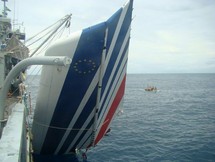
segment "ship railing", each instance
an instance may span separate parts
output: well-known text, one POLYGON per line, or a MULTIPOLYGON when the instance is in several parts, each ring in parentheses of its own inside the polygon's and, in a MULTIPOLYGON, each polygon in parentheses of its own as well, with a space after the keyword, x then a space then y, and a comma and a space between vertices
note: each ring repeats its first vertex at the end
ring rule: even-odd
POLYGON ((0 90, 0 138, 4 126, 5 120, 4 116, 5 108, 5 102, 10 85, 11 81, 18 75, 19 75, 21 71, 29 66, 34 65, 51 65, 66 66, 70 64, 72 60, 69 58, 65 56, 44 56, 42 57, 33 57, 25 59, 19 62, 9 73, 4 81, 2 88, 0 90))

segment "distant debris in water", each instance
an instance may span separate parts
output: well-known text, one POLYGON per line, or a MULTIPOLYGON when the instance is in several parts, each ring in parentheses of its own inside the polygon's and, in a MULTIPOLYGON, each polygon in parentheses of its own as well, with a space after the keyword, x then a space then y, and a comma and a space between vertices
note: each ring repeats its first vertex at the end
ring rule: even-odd
POLYGON ((156 86, 147 86, 149 87, 145 88, 145 91, 152 91, 157 92, 158 90, 156 86))
POLYGON ((122 115, 124 111, 122 110, 124 109, 120 109, 117 114, 118 116, 122 115))

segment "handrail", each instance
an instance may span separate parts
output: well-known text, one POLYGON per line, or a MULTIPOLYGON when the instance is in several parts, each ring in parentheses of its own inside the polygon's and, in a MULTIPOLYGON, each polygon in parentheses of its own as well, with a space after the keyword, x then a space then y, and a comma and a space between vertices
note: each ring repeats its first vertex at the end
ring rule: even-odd
POLYGON ((19 75, 21 71, 31 65, 52 65, 65 66, 70 64, 72 60, 71 59, 71 58, 64 56, 45 56, 41 57, 33 57, 25 59, 19 62, 9 73, 4 81, 4 82, 1 89, 0 90, 0 138, 3 127, 3 122, 5 122, 4 116, 5 106, 5 102, 8 91, 12 80, 19 75))

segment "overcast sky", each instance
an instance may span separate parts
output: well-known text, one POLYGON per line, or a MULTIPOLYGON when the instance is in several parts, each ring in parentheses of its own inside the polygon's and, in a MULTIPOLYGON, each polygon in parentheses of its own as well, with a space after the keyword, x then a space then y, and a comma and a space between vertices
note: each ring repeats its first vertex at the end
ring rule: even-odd
MULTIPOLYGON (((134 7, 131 37, 128 66, 128 72, 131 73, 215 73, 215 0, 134 0, 134 7)), ((72 13, 71 30, 75 32, 76 31, 98 23, 103 21, 110 17, 113 13, 121 7, 127 0, 42 0, 35 1, 31 0, 15 0, 15 17, 18 18, 19 22, 24 22, 25 30, 28 37, 47 27, 67 14, 72 13)), ((14 0, 9 0, 7 7, 14 11, 14 0)), ((13 17, 13 12, 9 14, 13 17)), ((1 7, 3 3, 1 0, 1 7)))

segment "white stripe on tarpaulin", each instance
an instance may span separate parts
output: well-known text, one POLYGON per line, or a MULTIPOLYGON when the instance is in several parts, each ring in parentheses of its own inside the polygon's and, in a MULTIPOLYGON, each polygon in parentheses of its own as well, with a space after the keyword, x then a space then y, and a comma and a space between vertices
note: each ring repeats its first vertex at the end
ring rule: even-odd
MULTIPOLYGON (((121 66, 119 71, 123 70, 122 74, 121 75, 119 80, 120 80, 121 83, 124 78, 126 74, 127 68, 127 60, 126 58, 125 60, 126 56, 125 57, 122 64, 125 65, 123 69, 123 66, 121 66)), ((110 110, 110 107, 113 101, 113 100, 116 98, 112 96, 112 100, 111 98, 112 101, 110 102, 111 104, 108 105, 108 106, 110 110)), ((120 106, 122 101, 123 101, 123 97, 122 100, 121 100, 119 105, 116 110, 117 111, 118 110, 120 106)), ((105 119, 108 113, 108 112, 107 110, 104 116, 105 116, 104 120, 105 119)), ((110 122, 111 123, 114 118, 114 116, 117 114, 114 114, 114 115, 110 122)), ((104 121, 100 127, 101 128, 103 124, 107 122, 105 121, 104 121)), ((119 84, 119 82, 117 87, 119 88, 121 84, 119 84)), ((126 55, 128 55, 128 51, 127 49, 126 55)))
MULTIPOLYGON (((77 146, 78 149, 85 148, 86 148, 90 145, 92 141, 90 137, 91 137, 92 133, 92 131, 87 131, 87 132, 81 140, 77 146)), ((93 127, 90 128, 93 129, 93 127)))
POLYGON ((99 110, 101 106, 100 100, 101 98, 102 87, 103 83, 104 69, 104 64, 106 56, 107 50, 106 51, 107 47, 107 43, 108 31, 109 30, 107 26, 105 32, 105 34, 104 43, 102 55, 101 60, 101 66, 99 80, 98 85, 97 96, 96 101, 96 105, 94 111, 94 117, 93 130, 93 134, 91 138, 92 138, 92 144, 94 147, 94 140, 95 140, 94 138, 96 133, 97 127, 98 116, 99 110))
MULTIPOLYGON (((83 98, 71 121, 68 127, 69 128, 73 128, 73 127, 82 111, 86 104, 93 92, 98 82, 99 73, 100 69, 100 67, 99 67, 92 81, 83 98)), ((70 129, 66 130, 66 131, 57 148, 55 151, 55 154, 57 154, 60 150, 66 140, 69 135, 70 131, 70 129)))
MULTIPOLYGON (((119 63, 121 57, 128 41, 130 36, 130 29, 129 27, 127 32, 121 48, 118 56, 116 60, 116 62, 113 69, 109 79, 106 87, 105 88, 101 101, 101 103, 109 101, 110 98, 106 97, 108 98, 104 101, 106 94, 109 88, 114 75, 117 67, 119 63)), ((98 121, 98 125, 100 125, 101 124, 101 120, 103 116, 105 109, 102 109, 102 110, 99 117, 98 121)), ((115 80, 119 79, 116 76, 115 80)), ((126 54, 124 57, 127 58, 126 54)), ((109 97, 111 93, 111 92, 110 90, 109 97)), ((112 86, 114 87, 115 85, 113 84, 112 86)))
MULTIPOLYGON (((90 131, 88 131, 82 139, 77 146, 78 149, 86 148, 90 146, 92 143, 92 141, 90 137, 92 136, 92 132, 90 131)), ((118 85, 116 86, 120 87, 122 83, 125 76, 126 70, 127 62, 126 65, 122 66, 125 68, 123 68, 123 72, 121 73, 121 77, 119 77, 123 79, 119 79, 118 85)), ((121 104, 122 100, 121 100, 119 105, 116 109, 116 111, 117 111, 121 104)), ((111 122, 116 114, 116 112, 110 122, 111 124, 111 122)), ((108 127, 105 132, 107 131, 110 125, 108 125, 108 127)), ((119 87, 116 93, 117 94, 119 90, 119 87)), ((106 121, 102 124, 104 124, 109 121, 106 121)), ((98 131, 100 130, 99 128, 98 131)), ((121 69, 120 70, 121 72, 121 69)))
MULTIPOLYGON (((126 65, 127 65, 126 61, 127 61, 126 57, 124 57, 124 60, 123 60, 120 68, 119 71, 118 75, 121 75, 117 77, 119 78, 119 82, 118 80, 117 85, 115 89, 113 90, 115 90, 114 93, 115 94, 117 93, 123 79, 125 75, 126 71, 126 65)), ((77 146, 77 148, 82 148, 80 147, 84 148, 88 146, 89 146, 92 141, 90 140, 92 139, 88 137, 92 134, 92 131, 88 130, 84 137, 83 138, 79 143, 77 146)), ((100 128, 97 128, 97 135, 100 130, 100 128)), ((127 56, 128 51, 126 54, 127 56)), ((108 108, 107 111, 109 110, 108 108)), ((102 124, 104 124, 103 122, 102 124)), ((115 99, 115 96, 114 97, 115 99)))
MULTIPOLYGON (((49 125, 51 121, 54 111, 54 106, 55 108, 65 79, 67 75, 68 71, 70 67, 62 67, 62 71, 56 73, 58 74, 54 76, 58 79, 51 79, 49 78, 53 77, 52 73, 50 71, 56 70, 56 67, 45 66, 43 71, 42 74, 40 84, 41 82, 39 94, 37 100, 37 105, 36 105, 34 121, 38 120, 37 119, 36 114, 37 111, 45 111, 49 113, 40 113, 38 114, 41 120, 36 122, 33 126, 32 130, 34 137, 33 144, 34 150, 36 153, 40 153, 48 130, 48 127, 40 126, 43 125, 49 125), (49 85, 47 85, 47 80, 51 81, 50 82, 49 85), (54 88, 50 88, 53 87, 50 85, 60 85, 58 86, 53 86, 54 88), (47 105, 41 105, 41 103, 45 103, 47 105), (35 131, 39 129, 37 128, 40 127, 39 130, 41 131, 35 131), (47 96, 49 96, 47 101, 47 96), (36 124, 38 122, 40 125, 36 124)), ((53 46, 47 50, 46 55, 52 56, 61 54, 70 57, 74 56, 80 37, 82 31, 77 31, 79 32, 73 33, 74 39, 78 39, 66 50, 71 52, 60 53, 57 51, 52 49, 53 46)), ((69 39, 65 41, 70 41, 70 39, 69 39)), ((63 46, 64 50, 65 52, 65 49, 63 46)), ((58 50, 62 50, 60 49, 58 48, 58 50)))
MULTIPOLYGON (((83 125, 81 129, 83 130, 81 130, 77 133, 76 138, 75 136, 72 142, 69 146, 66 152, 66 153, 70 153, 69 152, 74 146, 74 145, 77 141, 83 132, 84 131, 85 131, 87 126, 90 122, 92 119, 94 115, 94 111, 92 111, 83 125)), ((92 132, 92 129, 87 130, 91 132, 92 132)))
POLYGON ((119 33, 122 26, 123 20, 124 22, 125 15, 126 15, 129 4, 128 4, 124 7, 123 8, 123 9, 119 19, 119 21, 116 28, 111 44, 109 48, 108 53, 106 58, 104 67, 104 71, 106 71, 106 69, 109 63, 109 61, 111 57, 111 55, 115 46, 117 38, 118 38, 119 33))
MULTIPOLYGON (((127 68, 126 64, 127 66, 127 57, 125 56, 123 60, 118 73, 117 74, 116 78, 119 78, 119 80, 117 79, 114 80, 114 85, 116 85, 116 87, 114 86, 111 87, 111 91, 113 91, 113 93, 109 93, 109 94, 108 98, 110 98, 110 102, 109 100, 106 101, 104 108, 106 110, 101 121, 100 125, 98 125, 98 130, 96 136, 97 137, 104 123, 106 123, 106 121, 104 121, 109 111, 111 105, 113 101, 114 100, 119 88, 121 84, 123 79, 124 79, 126 72, 127 68)), ((126 53, 128 53, 127 51, 126 53)))

